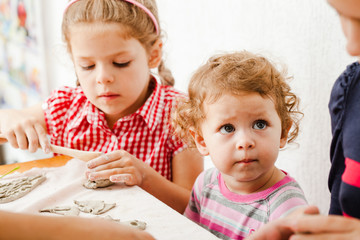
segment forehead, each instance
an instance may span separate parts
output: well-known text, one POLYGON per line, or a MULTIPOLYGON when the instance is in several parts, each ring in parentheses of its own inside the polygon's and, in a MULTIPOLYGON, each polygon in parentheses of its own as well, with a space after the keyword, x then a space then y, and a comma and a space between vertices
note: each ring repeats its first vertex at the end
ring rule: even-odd
POLYGON ((142 44, 136 39, 129 36, 127 29, 120 24, 116 23, 78 23, 71 26, 70 31, 70 42, 71 52, 73 55, 85 57, 104 56, 108 56, 120 52, 135 52, 143 48, 142 44))
POLYGON ((107 34, 112 34, 110 35, 125 39, 130 39, 131 37, 128 28, 123 25, 118 23, 108 22, 107 23, 101 22, 94 22, 88 23, 84 22, 80 22, 72 25, 69 28, 70 32, 69 36, 70 40, 74 38, 75 37, 79 38, 80 37, 84 37, 82 38, 92 40, 92 38, 105 38, 107 34))
POLYGON ((328 3, 334 8, 341 14, 348 17, 356 18, 360 18, 360 0, 328 0, 328 3))
POLYGON ((240 95, 225 94, 215 101, 211 103, 205 104, 204 110, 208 113, 216 113, 217 116, 224 116, 222 117, 231 116, 251 116, 264 115, 262 114, 269 115, 276 114, 277 116, 275 105, 272 99, 266 96, 262 96, 258 93, 245 93, 240 95))

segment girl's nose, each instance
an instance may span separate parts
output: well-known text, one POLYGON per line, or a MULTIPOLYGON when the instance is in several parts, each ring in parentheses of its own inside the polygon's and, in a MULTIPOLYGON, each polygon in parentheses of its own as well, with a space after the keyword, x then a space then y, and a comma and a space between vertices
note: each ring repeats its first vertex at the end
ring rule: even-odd
POLYGON ((97 82, 100 84, 104 84, 111 83, 113 82, 115 78, 113 74, 111 74, 111 71, 106 69, 106 67, 100 66, 99 66, 97 70, 97 82))
POLYGON ((236 148, 239 150, 247 150, 251 149, 255 147, 255 142, 251 136, 250 133, 243 133, 238 136, 238 139, 236 143, 236 148))

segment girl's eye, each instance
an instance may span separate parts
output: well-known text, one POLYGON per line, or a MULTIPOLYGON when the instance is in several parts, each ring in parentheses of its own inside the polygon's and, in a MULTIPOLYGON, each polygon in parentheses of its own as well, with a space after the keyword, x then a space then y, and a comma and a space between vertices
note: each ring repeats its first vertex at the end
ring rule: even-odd
POLYGON ((262 130, 266 128, 268 125, 266 121, 264 120, 257 120, 254 124, 253 128, 258 130, 262 130))
POLYGON ((121 63, 113 62, 114 66, 119 67, 121 68, 126 67, 130 64, 130 61, 128 62, 121 63))
POLYGON ((82 66, 80 67, 84 70, 91 70, 96 66, 94 65, 90 65, 88 66, 82 66))
POLYGON ((227 134, 235 131, 235 130, 234 126, 230 124, 227 124, 225 125, 220 128, 220 132, 223 134, 227 134))

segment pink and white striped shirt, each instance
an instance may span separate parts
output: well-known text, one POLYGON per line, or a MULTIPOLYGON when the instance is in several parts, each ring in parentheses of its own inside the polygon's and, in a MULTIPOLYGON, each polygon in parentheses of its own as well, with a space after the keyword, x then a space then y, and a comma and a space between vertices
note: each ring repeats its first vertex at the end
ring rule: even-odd
POLYGON ((47 130, 51 137, 50 143, 79 150, 92 151, 109 152, 122 149, 128 152, 151 166, 163 176, 170 180, 172 179, 171 166, 171 162, 174 156, 186 148, 187 146, 172 134, 170 121, 171 111, 176 102, 176 98, 186 96, 169 86, 164 86, 156 83, 150 85, 154 88, 151 95, 140 109, 130 115, 122 118, 117 121, 112 129, 108 128, 104 113, 95 107, 86 97, 80 87, 74 88, 70 87, 66 87, 53 91, 51 95, 47 100, 44 109, 47 130))
POLYGON ((307 205, 307 203, 302 190, 296 181, 288 175, 273 186, 263 191, 252 194, 245 195, 241 195, 231 192, 226 186, 220 172, 216 168, 212 168, 205 171, 199 175, 194 185, 189 203, 185 211, 184 215, 198 224, 208 230, 221 239, 243 239, 251 233, 255 231, 268 222, 286 215, 297 208, 301 206, 307 205))

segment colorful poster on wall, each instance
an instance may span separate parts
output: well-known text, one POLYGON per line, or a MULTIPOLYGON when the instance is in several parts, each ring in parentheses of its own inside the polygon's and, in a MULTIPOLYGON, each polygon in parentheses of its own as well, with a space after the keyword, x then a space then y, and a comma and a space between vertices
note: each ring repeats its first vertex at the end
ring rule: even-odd
POLYGON ((41 21, 40 0, 0 0, 0 102, 1 106, 19 107, 19 108, 28 106, 40 101, 44 92, 46 92, 46 83, 43 76, 45 70, 44 66, 43 41, 41 21))

